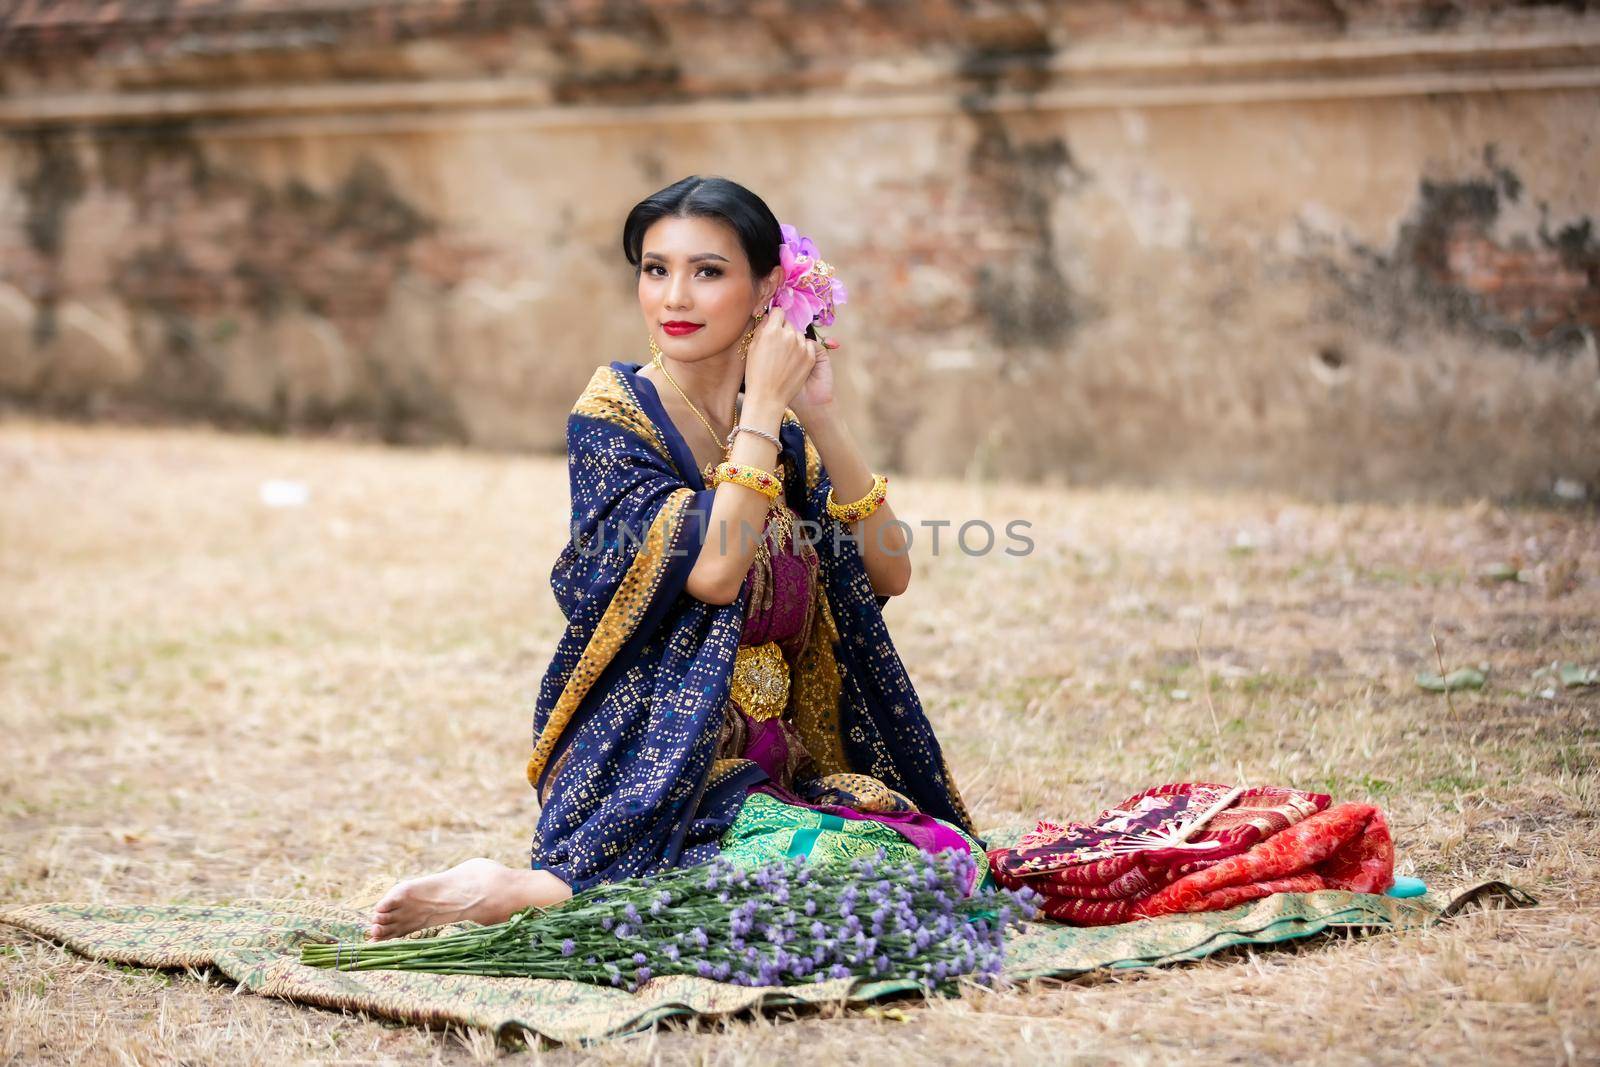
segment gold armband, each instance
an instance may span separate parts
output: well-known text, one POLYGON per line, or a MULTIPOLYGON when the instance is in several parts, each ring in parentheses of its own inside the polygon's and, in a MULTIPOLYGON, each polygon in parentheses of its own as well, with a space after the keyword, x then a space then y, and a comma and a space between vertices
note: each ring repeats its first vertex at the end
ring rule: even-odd
POLYGON ((829 515, 843 523, 850 524, 863 520, 873 514, 884 501, 886 496, 887 477, 881 474, 874 474, 872 487, 861 499, 848 504, 840 505, 835 500, 831 485, 826 502, 826 509, 829 515))
POLYGON ((782 484, 771 472, 759 467, 723 462, 717 466, 713 476, 713 487, 726 482, 742 485, 760 492, 771 502, 775 502, 782 493, 782 484))

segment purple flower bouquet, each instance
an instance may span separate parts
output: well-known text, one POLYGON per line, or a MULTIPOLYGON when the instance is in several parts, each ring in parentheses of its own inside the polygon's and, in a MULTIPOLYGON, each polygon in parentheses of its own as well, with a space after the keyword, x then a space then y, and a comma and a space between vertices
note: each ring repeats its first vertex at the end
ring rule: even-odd
POLYGON ((528 908, 502 923, 429 939, 305 945, 300 959, 307 965, 352 970, 383 969, 582 980, 636 989, 654 975, 688 974, 746 986, 772 986, 850 977, 909 978, 931 989, 965 975, 991 986, 1001 974, 1006 930, 1038 916, 1037 893, 1002 889, 964 897, 977 861, 954 850, 905 862, 889 862, 880 848, 874 856, 853 859, 847 869, 809 867, 799 857, 748 870, 719 857, 707 864, 592 887, 549 909, 528 908))

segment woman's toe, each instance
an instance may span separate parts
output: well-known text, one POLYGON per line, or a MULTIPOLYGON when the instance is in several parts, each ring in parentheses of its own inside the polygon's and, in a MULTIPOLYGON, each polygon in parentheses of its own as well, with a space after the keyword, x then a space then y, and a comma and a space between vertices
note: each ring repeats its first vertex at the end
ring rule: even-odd
POLYGON ((375 906, 369 926, 369 939, 378 940, 398 935, 406 901, 405 883, 401 883, 392 889, 375 906))

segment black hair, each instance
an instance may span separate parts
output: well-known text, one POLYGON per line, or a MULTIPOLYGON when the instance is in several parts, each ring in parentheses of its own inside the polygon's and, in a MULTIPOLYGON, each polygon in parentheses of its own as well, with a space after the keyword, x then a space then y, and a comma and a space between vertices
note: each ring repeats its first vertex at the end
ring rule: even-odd
POLYGON ((622 243, 625 255, 637 273, 641 269, 642 243, 647 229, 658 220, 669 217, 700 217, 722 220, 734 230, 750 264, 753 278, 759 281, 780 263, 781 228, 776 216, 762 199, 744 186, 725 178, 690 175, 643 199, 629 212, 623 228, 622 243))

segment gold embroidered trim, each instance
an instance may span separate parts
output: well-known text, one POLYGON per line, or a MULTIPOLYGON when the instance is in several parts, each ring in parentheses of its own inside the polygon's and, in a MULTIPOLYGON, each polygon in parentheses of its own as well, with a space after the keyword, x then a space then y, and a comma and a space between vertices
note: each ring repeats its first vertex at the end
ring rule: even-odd
POLYGON ((527 781, 535 785, 565 726, 597 678, 635 630, 655 594, 670 561, 666 551, 675 540, 695 491, 686 487, 673 491, 658 513, 626 574, 624 575, 557 700, 527 764, 527 781))
POLYGON ((573 406, 571 413, 607 422, 634 433, 645 441, 662 457, 670 460, 670 451, 659 429, 644 411, 621 374, 610 366, 601 366, 596 369, 585 389, 573 406))
POLYGON ((842 685, 833 649, 840 636, 823 585, 819 580, 815 588, 817 604, 812 631, 793 673, 791 692, 794 707, 791 718, 807 751, 812 755, 816 771, 819 775, 854 772, 845 755, 839 724, 839 703, 842 685))
POLYGON ((809 435, 804 439, 806 470, 805 475, 807 495, 816 488, 820 481, 821 469, 820 455, 813 444, 809 435))
POLYGON ((843 804, 862 812, 892 813, 897 812, 916 812, 920 810, 912 799, 871 776, 853 773, 839 773, 820 776, 808 784, 808 788, 817 790, 814 802, 843 804))

